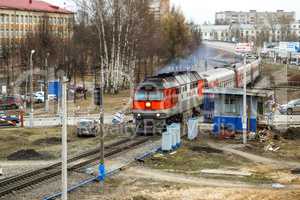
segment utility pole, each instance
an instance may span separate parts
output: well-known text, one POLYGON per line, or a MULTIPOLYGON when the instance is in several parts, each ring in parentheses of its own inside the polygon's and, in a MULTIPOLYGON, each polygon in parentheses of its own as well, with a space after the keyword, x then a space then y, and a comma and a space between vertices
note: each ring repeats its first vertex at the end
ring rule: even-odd
POLYGON ((105 171, 104 156, 104 115, 103 96, 103 87, 104 83, 103 78, 103 72, 101 69, 101 78, 100 85, 99 87, 95 87, 94 97, 95 105, 99 106, 100 112, 100 152, 99 171, 98 178, 102 185, 102 188, 104 188, 105 171))
MULTIPOLYGON (((247 144, 247 67, 245 67, 244 69, 243 78, 244 76, 243 80, 244 84, 243 85, 243 144, 247 144)), ((244 65, 247 65, 246 55, 244 55, 244 65)))
POLYGON ((33 104, 33 55, 35 52, 35 50, 31 50, 30 59, 30 102, 31 106, 30 111, 30 118, 29 127, 32 128, 33 128, 33 115, 34 111, 33 104))
POLYGON ((45 112, 49 112, 49 106, 48 91, 48 83, 49 79, 48 81, 49 77, 48 78, 49 74, 48 63, 48 58, 50 54, 51 53, 47 53, 45 59, 45 71, 44 92, 45 108, 45 112))
POLYGON ((67 171, 68 173, 67 164, 67 119, 68 121, 67 112, 67 83, 68 81, 66 77, 63 77, 62 84, 62 102, 63 116, 62 121, 63 119, 62 126, 62 169, 62 198, 63 200, 67 200, 68 196, 67 195, 68 186, 67 188, 67 171))
POLYGON ((25 90, 25 96, 24 100, 25 98, 24 108, 24 112, 27 113, 27 109, 28 95, 28 74, 26 71, 26 75, 25 90))
POLYGON ((101 176, 102 182, 104 182, 105 174, 104 156, 104 114, 103 97, 103 88, 102 81, 100 88, 100 93, 101 91, 100 98, 101 98, 100 103, 101 101, 100 108, 100 137, 101 139, 100 144, 101 148, 100 157, 100 162, 99 171, 101 176))

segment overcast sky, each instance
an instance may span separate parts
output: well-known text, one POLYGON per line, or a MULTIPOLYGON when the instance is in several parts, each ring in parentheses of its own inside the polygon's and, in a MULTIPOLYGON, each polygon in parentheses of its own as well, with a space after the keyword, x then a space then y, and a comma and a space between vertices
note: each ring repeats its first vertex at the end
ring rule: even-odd
MULTIPOLYGON (((202 23, 206 21, 214 22, 214 13, 218 11, 232 10, 237 11, 248 11, 252 9, 260 11, 275 11, 281 9, 288 11, 296 11, 297 19, 300 19, 300 0, 171 0, 172 4, 177 5, 175 6, 180 6, 184 13, 187 19, 195 21, 197 23, 202 23)), ((71 9, 75 9, 74 3, 72 3, 72 0, 45 0, 47 1, 63 7, 66 2, 66 8, 71 9)))

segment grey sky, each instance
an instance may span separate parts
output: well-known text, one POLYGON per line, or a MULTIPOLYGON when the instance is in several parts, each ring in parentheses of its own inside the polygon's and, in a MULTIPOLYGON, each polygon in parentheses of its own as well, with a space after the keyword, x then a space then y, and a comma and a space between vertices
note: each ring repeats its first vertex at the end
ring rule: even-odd
MULTIPOLYGON (((254 9, 260 11, 273 11, 281 9, 288 11, 296 11, 297 19, 300 19, 300 0, 171 0, 172 4, 177 5, 175 6, 180 6, 184 13, 187 19, 195 21, 197 23, 202 23, 206 21, 214 22, 214 13, 218 11, 230 10, 239 11, 248 11, 254 9)), ((66 8, 70 9, 74 9, 75 7, 71 0, 45 0, 47 1, 63 7, 66 1, 66 8)))

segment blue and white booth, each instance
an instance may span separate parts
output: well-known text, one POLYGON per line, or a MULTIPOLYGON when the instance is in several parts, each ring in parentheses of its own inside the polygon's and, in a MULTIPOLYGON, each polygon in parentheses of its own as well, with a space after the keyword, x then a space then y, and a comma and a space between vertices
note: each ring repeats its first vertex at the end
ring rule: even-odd
MULTIPOLYGON (((215 99, 214 101, 215 107, 214 106, 213 126, 213 135, 219 135, 224 128, 231 131, 236 132, 242 132, 243 130, 242 124, 243 114, 243 89, 237 88, 231 89, 233 88, 216 88, 212 89, 207 89, 204 93, 214 95, 215 99)), ((262 109, 258 109, 259 105, 263 105, 263 99, 268 96, 266 93, 261 91, 247 90, 247 127, 248 131, 252 132, 256 132, 257 126, 258 112, 262 109)))

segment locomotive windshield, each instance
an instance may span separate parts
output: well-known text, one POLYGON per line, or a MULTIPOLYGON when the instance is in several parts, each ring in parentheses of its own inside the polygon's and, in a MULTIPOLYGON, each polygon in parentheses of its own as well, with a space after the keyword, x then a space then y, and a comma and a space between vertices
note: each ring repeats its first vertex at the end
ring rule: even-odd
POLYGON ((136 90, 135 96, 135 100, 139 101, 144 100, 151 100, 158 101, 163 100, 164 96, 163 97, 163 92, 160 90, 149 90, 151 91, 145 90, 138 90, 137 92, 136 90))

